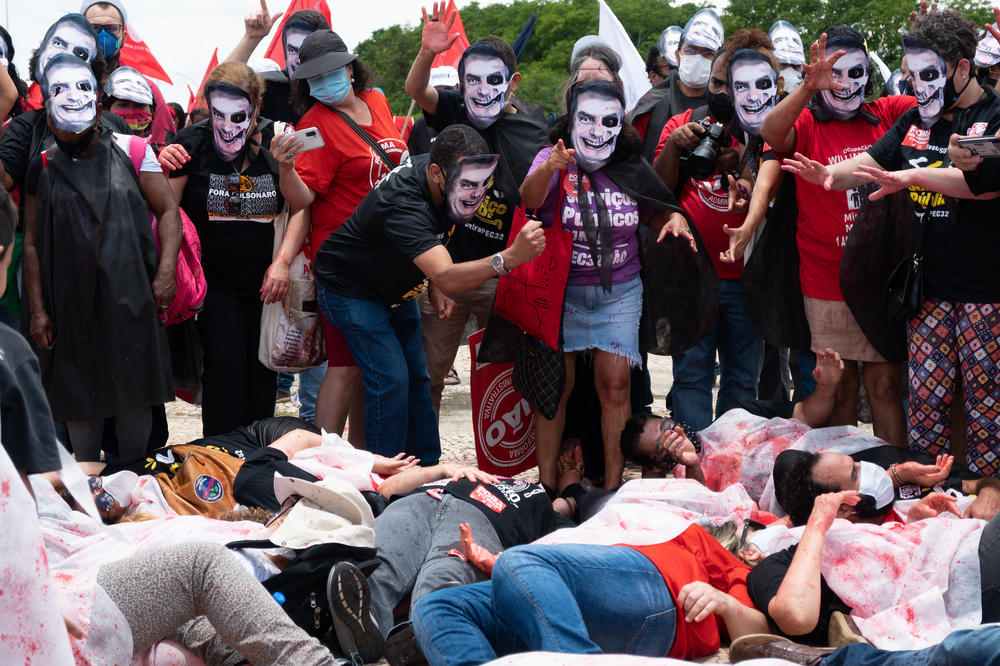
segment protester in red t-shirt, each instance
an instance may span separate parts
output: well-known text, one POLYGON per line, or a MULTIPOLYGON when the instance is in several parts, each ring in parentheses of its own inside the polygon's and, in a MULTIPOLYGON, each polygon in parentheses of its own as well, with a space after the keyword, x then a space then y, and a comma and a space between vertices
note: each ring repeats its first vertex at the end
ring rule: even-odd
MULTIPOLYGON (((300 63, 292 78, 308 81, 309 86, 299 85, 296 92, 299 107, 312 104, 297 125, 297 129, 318 128, 325 146, 296 155, 300 150, 289 141, 273 147, 277 159, 287 156, 296 161, 295 168, 282 183, 282 189, 294 207, 311 207, 311 227, 308 238, 308 254, 312 256, 326 238, 338 228, 382 177, 408 157, 408 149, 395 125, 388 102, 382 93, 368 88, 368 71, 355 55, 347 52, 347 47, 336 33, 318 29, 301 42, 300 63), (349 123, 348 118, 384 151, 392 163, 387 163, 349 123), (336 79, 339 90, 325 84, 336 79)), ((330 432, 343 433, 349 413, 351 418, 350 441, 359 447, 364 445, 364 393, 361 387, 361 374, 340 331, 324 319, 329 367, 317 394, 315 423, 330 432)))
MULTIPOLYGON (((874 349, 861 330, 840 294, 839 277, 841 258, 863 196, 857 189, 834 191, 796 177, 796 193, 798 206, 797 243, 800 264, 799 277, 814 351, 832 347, 847 362, 829 425, 855 425, 859 384, 858 360, 865 363, 864 384, 871 404, 875 434, 890 443, 901 446, 906 442, 901 396, 901 374, 899 365, 890 363, 874 349)), ((764 122, 762 135, 776 152, 788 155, 796 152, 829 165, 865 153, 915 101, 913 97, 891 96, 864 103, 864 96, 871 90, 870 67, 863 37, 848 25, 831 27, 812 48, 804 82, 784 99, 764 122), (827 45, 840 50, 827 57, 827 45)))
MULTIPOLYGON (((746 138, 742 144, 735 138, 745 136, 729 90, 728 77, 731 56, 744 50, 757 52, 771 68, 771 106, 777 89, 776 62, 770 52, 770 41, 761 30, 740 30, 729 38, 713 62, 708 87, 708 106, 674 116, 665 124, 656 153, 655 169, 677 194, 680 204, 690 215, 721 280, 721 290, 718 320, 706 338, 691 349, 674 356, 674 381, 669 398, 673 415, 697 430, 707 428, 713 420, 712 391, 716 353, 720 356, 722 372, 716 415, 720 415, 741 401, 755 399, 763 356, 763 343, 749 324, 744 308, 740 282, 743 268, 742 258, 731 262, 721 260, 730 247, 729 229, 741 228, 746 215, 746 203, 753 182, 751 164, 760 158, 751 156, 743 159, 747 150, 746 138), (691 166, 682 167, 682 156, 695 149, 707 131, 691 118, 723 123, 730 131, 727 147, 721 149, 713 172, 706 177, 693 177, 691 166), (740 192, 740 207, 730 202, 730 182, 734 190, 740 192), (738 180, 735 172, 742 165, 738 180)), ((760 139, 753 141, 760 149, 760 139)))
POLYGON ((518 546, 505 551, 496 561, 490 581, 439 590, 420 599, 411 615, 414 631, 423 652, 435 655, 434 663, 486 663, 500 655, 533 650, 580 654, 620 653, 691 660, 717 651, 723 631, 731 638, 764 631, 765 617, 751 603, 745 581, 750 570, 699 525, 692 525, 666 542, 645 546, 607 546, 571 544, 518 546))

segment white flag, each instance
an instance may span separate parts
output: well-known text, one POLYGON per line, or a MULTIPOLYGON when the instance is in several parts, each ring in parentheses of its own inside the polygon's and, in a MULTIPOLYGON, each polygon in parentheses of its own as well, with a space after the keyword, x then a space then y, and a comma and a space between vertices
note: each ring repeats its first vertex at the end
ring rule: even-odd
POLYGON ((627 110, 631 110, 642 95, 651 88, 645 69, 645 61, 640 55, 620 22, 604 0, 598 0, 600 5, 599 24, 599 37, 618 53, 621 59, 622 65, 619 73, 623 82, 627 110))

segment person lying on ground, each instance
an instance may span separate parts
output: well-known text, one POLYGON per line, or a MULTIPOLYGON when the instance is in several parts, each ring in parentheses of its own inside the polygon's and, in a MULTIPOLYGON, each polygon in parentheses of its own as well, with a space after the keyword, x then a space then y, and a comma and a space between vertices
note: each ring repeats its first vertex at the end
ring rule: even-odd
MULTIPOLYGON (((851 612, 851 608, 834 593, 821 573, 821 566, 824 540, 835 518, 843 518, 853 523, 871 522, 861 502, 866 498, 855 489, 819 494, 813 503, 800 539, 796 545, 768 556, 753 569, 747 579, 749 593, 756 607, 765 613, 783 635, 815 645, 826 645, 831 614, 835 611, 851 612)), ((1000 621, 1000 565, 1000 551, 996 547, 1000 541, 1000 519, 993 517, 982 531, 978 549, 982 596, 982 623, 1000 621)), ((936 500, 947 496, 936 493, 920 501, 929 505, 950 503, 936 500)), ((954 511, 953 507, 939 507, 943 511, 954 511)), ((911 509, 911 517, 917 506, 911 509)))
MULTIPOLYGON (((1000 510, 1000 480, 980 477, 962 468, 955 468, 953 456, 943 454, 929 461, 930 455, 886 445, 860 451, 850 456, 832 452, 817 453, 794 450, 783 451, 776 457, 773 474, 775 497, 795 525, 804 525, 812 510, 815 499, 821 494, 849 490, 855 491, 867 497, 858 507, 859 517, 872 522, 899 520, 899 515, 893 511, 895 500, 926 499, 943 494, 937 489, 977 496, 965 513, 965 517, 989 520, 1000 510)), ((924 517, 919 508, 916 520, 924 517)))
MULTIPOLYGON (((193 514, 216 518, 240 505, 258 507, 277 512, 281 503, 274 497, 273 482, 275 473, 317 482, 316 476, 289 462, 297 453, 322 445, 322 436, 316 427, 294 417, 272 417, 225 434, 194 440, 186 444, 166 447, 151 452, 143 459, 130 464, 111 464, 91 463, 80 466, 90 475, 91 489, 104 522, 116 522, 130 510, 156 514, 156 508, 150 503, 137 504, 140 494, 135 487, 142 475, 151 475, 156 481, 162 500, 159 513, 193 514)), ((372 473, 389 476, 416 465, 415 459, 400 455, 393 459, 374 456, 372 473)), ((55 475, 48 475, 48 479, 58 490, 62 484, 55 475)), ((375 492, 367 495, 376 508, 381 505, 371 497, 375 492)))
POLYGON ((506 551, 496 560, 491 580, 433 592, 417 602, 412 613, 414 634, 430 664, 480 664, 506 654, 535 650, 580 654, 625 653, 655 657, 696 658, 710 654, 719 648, 723 631, 733 638, 760 631, 767 623, 762 613, 753 607, 745 588, 749 568, 738 560, 701 526, 692 525, 672 539, 660 544, 637 547, 564 544, 519 546, 506 551))

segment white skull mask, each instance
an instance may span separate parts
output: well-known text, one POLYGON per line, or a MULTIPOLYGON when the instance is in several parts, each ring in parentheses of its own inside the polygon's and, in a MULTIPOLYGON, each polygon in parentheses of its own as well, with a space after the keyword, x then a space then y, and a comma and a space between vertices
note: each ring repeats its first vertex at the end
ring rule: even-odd
POLYGON ((775 107, 777 90, 777 76, 769 62, 753 57, 738 57, 730 63, 729 71, 730 87, 736 114, 743 129, 752 135, 759 135, 761 126, 767 115, 775 107))
POLYGON ((575 151, 575 159, 582 168, 588 171, 594 171, 603 167, 609 160, 614 152, 618 135, 621 131, 624 115, 622 102, 616 97, 598 90, 584 90, 576 94, 573 115, 570 121, 570 140, 575 151))
POLYGON ((79 134, 95 124, 97 98, 95 77, 89 67, 77 59, 68 56, 54 61, 44 72, 43 83, 45 90, 47 112, 57 130, 79 134))
POLYGON ((947 81, 946 66, 942 58, 932 50, 925 48, 904 48, 904 56, 909 72, 914 95, 917 99, 918 109, 922 124, 927 128, 931 127, 945 110, 944 89, 947 81))
POLYGON ((154 100, 151 88, 147 80, 136 70, 130 67, 119 67, 109 76, 105 86, 105 92, 111 97, 123 100, 128 100, 142 104, 152 105, 154 100))
POLYGON ((483 202, 499 158, 495 155, 482 155, 463 159, 450 169, 445 187, 445 196, 449 219, 457 224, 463 224, 471 220, 483 202))
POLYGON ((235 159, 245 146, 253 117, 253 109, 249 99, 241 90, 228 84, 220 84, 225 87, 216 88, 217 84, 208 87, 207 95, 215 148, 220 157, 227 162, 235 159))
POLYGON ((824 106, 835 118, 841 121, 846 121, 852 119, 864 101, 865 97, 865 89, 869 76, 869 65, 868 58, 864 51, 859 48, 848 47, 843 49, 846 53, 833 66, 832 72, 834 80, 846 87, 842 90, 837 91, 825 90, 821 91, 820 97, 824 106))
POLYGON ((46 66, 53 57, 61 53, 68 53, 88 63, 92 61, 97 51, 97 43, 92 31, 89 31, 78 22, 70 17, 64 17, 50 27, 44 38, 39 50, 35 73, 36 80, 40 81, 46 66))
POLYGON ((724 40, 724 30, 717 13, 713 9, 707 8, 695 13, 685 26, 682 39, 685 44, 711 49, 713 52, 721 47, 724 40))
POLYGON ((501 58, 486 54, 470 53, 462 57, 463 69, 461 83, 467 117, 471 124, 480 129, 488 127, 496 121, 506 105, 510 74, 507 67, 501 58))

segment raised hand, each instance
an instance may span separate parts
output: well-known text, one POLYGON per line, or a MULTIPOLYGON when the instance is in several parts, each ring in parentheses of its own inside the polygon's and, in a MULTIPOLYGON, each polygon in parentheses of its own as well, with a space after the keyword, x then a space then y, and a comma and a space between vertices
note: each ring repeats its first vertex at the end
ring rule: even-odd
MULTIPOLYGON (((1000 42, 1000 32, 994 24, 985 24, 987 31, 996 39, 1000 42)), ((993 9, 994 18, 996 23, 1000 23, 1000 7, 995 6, 993 9)))
POLYGON ((816 366, 811 374, 818 384, 826 386, 836 386, 840 381, 845 365, 839 354, 831 348, 816 352, 816 366))
POLYGON ((800 153, 796 152, 792 158, 786 158, 783 162, 781 168, 786 171, 793 173, 807 181, 813 184, 822 186, 826 190, 831 190, 833 183, 833 176, 829 171, 826 166, 819 162, 811 159, 800 153))
POLYGON ((822 494, 815 499, 813 508, 806 525, 818 528, 824 532, 830 527, 837 516, 842 505, 855 506, 860 500, 860 495, 855 490, 848 490, 822 494))
POLYGON ((284 12, 279 12, 273 16, 270 14, 266 4, 266 0, 260 0, 260 10, 251 13, 246 16, 244 20, 246 37, 253 39, 260 40, 268 36, 274 25, 280 18, 284 12))
MULTIPOLYGON (((921 0, 919 7, 919 15, 923 16, 928 13, 928 5, 927 0, 921 0)), ((911 11, 909 15, 909 21, 911 28, 914 23, 918 15, 916 11, 911 11)), ((936 12, 938 8, 937 2, 931 2, 930 12, 936 12)))
POLYGON ((847 52, 843 50, 838 50, 828 57, 826 51, 827 34, 823 33, 818 41, 813 43, 810 48, 810 63, 803 66, 804 76, 802 86, 811 91, 828 90, 842 90, 846 87, 834 79, 833 72, 833 65, 847 52))
POLYGON ((442 20, 446 7, 444 2, 433 2, 432 12, 429 18, 426 8, 422 8, 423 24, 421 39, 421 47, 435 54, 447 51, 458 38, 459 34, 450 32, 458 12, 452 14, 447 20, 442 20))
POLYGON ((729 185, 728 194, 728 212, 743 212, 746 210, 750 200, 750 188, 744 182, 738 181, 732 174, 728 174, 728 181, 729 185))

